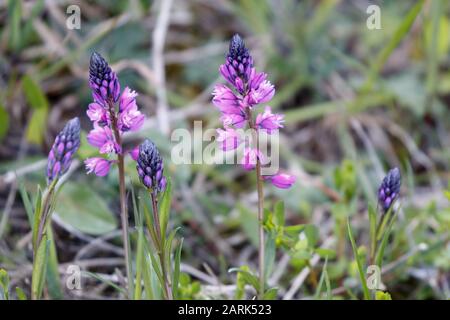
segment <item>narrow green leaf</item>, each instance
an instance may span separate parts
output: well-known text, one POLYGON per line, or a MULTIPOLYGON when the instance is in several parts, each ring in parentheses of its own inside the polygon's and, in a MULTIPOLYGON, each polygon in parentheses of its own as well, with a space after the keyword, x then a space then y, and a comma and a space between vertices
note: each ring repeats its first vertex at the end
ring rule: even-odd
POLYGON ((144 285, 145 299, 150 299, 150 300, 154 298, 152 281, 151 272, 151 264, 148 259, 144 255, 143 264, 143 279, 144 285))
POLYGON ((264 272, 265 270, 264 278, 266 282, 271 273, 274 265, 275 260, 276 250, 275 240, 273 235, 269 234, 266 238, 265 249, 264 272))
POLYGON ((245 283, 249 284, 257 291, 255 292, 259 292, 259 279, 248 270, 242 268, 242 267, 240 268, 233 268, 229 269, 229 272, 236 272, 240 274, 242 278, 245 283))
POLYGON ((275 288, 270 288, 267 290, 266 291, 263 296, 263 300, 275 300, 277 296, 278 292, 278 288, 274 287, 275 288))
POLYGON ((43 109, 47 110, 49 106, 48 100, 42 90, 39 86, 29 75, 25 75, 22 79, 22 86, 27 102, 29 106, 36 110, 43 109))
POLYGON ((49 241, 49 251, 47 273, 46 271, 47 277, 47 285, 50 297, 53 299, 62 299, 63 295, 59 273, 58 266, 58 262, 55 244, 52 229, 50 224, 47 228, 47 233, 49 241))
POLYGON ((370 257, 373 258, 375 253, 376 239, 376 232, 377 218, 375 209, 370 205, 368 207, 369 220, 370 230, 370 257))
POLYGON ((19 180, 19 190, 22 200, 27 216, 28 220, 30 226, 33 226, 33 206, 30 199, 27 191, 22 180, 19 180))
POLYGON ((0 299, 9 300, 9 285, 10 281, 9 276, 6 270, 2 269, 0 269, 0 299))
POLYGON ((29 76, 25 75, 22 80, 22 86, 27 102, 30 107, 34 109, 32 116, 28 125, 26 137, 29 142, 38 144, 42 143, 44 134, 45 133, 46 123, 49 106, 48 100, 43 92, 36 82, 29 76))
POLYGON ((42 192, 40 186, 38 186, 37 193, 37 195, 35 203, 35 210, 33 218, 32 232, 32 236, 33 250, 37 250, 38 231, 41 218, 43 212, 42 211, 42 192))
POLYGON ((162 289, 164 285, 164 280, 162 274, 161 267, 160 269, 160 264, 158 260, 151 251, 148 251, 148 256, 150 257, 152 265, 154 272, 155 272, 160 284, 162 289))
POLYGON ((7 133, 9 128, 9 115, 5 108, 0 104, 0 142, 7 133))
POLYGON ((83 271, 84 274, 96 279, 103 283, 104 283, 110 286, 120 293, 125 296, 127 296, 127 293, 125 289, 120 287, 113 282, 109 280, 105 279, 99 275, 98 274, 87 271, 83 271))
POLYGON ((347 224, 348 234, 351 244, 354 256, 356 261, 359 274, 361 283, 363 290, 365 300, 370 300, 370 294, 367 285, 363 269, 363 266, 360 260, 357 249, 355 241, 353 237, 351 228, 349 220, 347 218, 347 224))
POLYGON ((277 201, 274 207, 274 211, 275 223, 279 226, 284 226, 285 222, 285 213, 284 202, 282 201, 277 201))
POLYGON ((27 300, 27 297, 23 290, 19 287, 16 287, 16 294, 18 299, 21 300, 27 300))
POLYGON ((163 194, 159 208, 159 213, 161 228, 161 235, 164 240, 165 238, 166 232, 168 224, 170 212, 171 200, 171 182, 169 178, 167 178, 167 184, 163 194))
POLYGON ((43 141, 43 139, 45 131, 47 115, 47 110, 43 109, 39 109, 34 111, 32 116, 28 125, 26 136, 28 142, 36 144, 41 144, 43 141))
POLYGON ((18 49, 20 45, 21 35, 21 19, 22 11, 21 0, 9 0, 8 5, 8 18, 10 29, 9 39, 9 43, 10 47, 14 50, 18 49))
POLYGON ((144 247, 143 243, 145 240, 145 236, 143 231, 143 227, 139 227, 138 232, 138 239, 136 251, 136 269, 135 284, 134 297, 133 295, 134 300, 141 300, 142 296, 142 287, 141 282, 142 274, 142 270, 144 266, 144 261, 143 263, 144 255, 144 247))
POLYGON ((396 214, 394 212, 384 233, 383 232, 383 237, 380 244, 378 251, 376 255, 376 264, 381 270, 382 265, 382 261, 383 259, 384 253, 389 237, 391 231, 394 223, 395 221, 396 214))
POLYGON ((177 229, 172 230, 165 244, 164 252, 165 262, 164 260, 166 270, 170 273, 171 267, 172 269, 171 262, 171 254, 172 250, 173 242, 175 238, 176 234, 180 228, 181 227, 175 228, 177 229))
POLYGON ((49 242, 46 234, 44 234, 38 247, 35 256, 33 263, 32 280, 32 296, 36 299, 40 299, 45 281, 46 270, 47 266, 49 242))
POLYGON ((183 242, 183 238, 181 238, 175 254, 175 260, 173 278, 172 284, 173 282, 173 289, 172 287, 174 299, 178 299, 178 293, 179 279, 180 273, 181 259, 181 255, 183 242))
POLYGON ((369 90, 372 88, 373 82, 392 53, 398 46, 401 41, 405 36, 408 32, 416 18, 420 12, 424 3, 424 0, 419 0, 410 10, 397 28, 389 42, 387 44, 376 57, 373 64, 371 66, 367 80, 363 86, 363 90, 369 90))

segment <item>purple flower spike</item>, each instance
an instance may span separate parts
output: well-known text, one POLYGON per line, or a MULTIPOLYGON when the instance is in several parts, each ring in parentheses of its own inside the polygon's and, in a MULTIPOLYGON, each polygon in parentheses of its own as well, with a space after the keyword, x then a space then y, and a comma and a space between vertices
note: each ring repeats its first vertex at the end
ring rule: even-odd
POLYGON ((387 174, 383 180, 379 188, 378 193, 378 200, 384 211, 387 212, 399 195, 401 183, 401 176, 399 168, 392 168, 387 174))
POLYGON ((165 189, 166 184, 166 180, 163 174, 164 167, 163 165, 163 161, 155 144, 151 140, 146 139, 139 147, 139 154, 136 167, 138 172, 139 178, 146 188, 150 189, 154 189, 159 192, 165 189))
POLYGON ((109 101, 117 102, 120 94, 120 84, 118 80, 117 75, 111 69, 106 61, 101 55, 95 52, 91 56, 90 60, 89 73, 89 84, 93 92, 94 100, 104 106, 106 106, 109 101))
POLYGON ((47 178, 49 184, 52 181, 67 172, 71 164, 73 156, 79 147, 80 145, 80 123, 78 118, 73 118, 72 120, 68 121, 62 131, 58 134, 50 151, 48 156, 47 173, 47 178))

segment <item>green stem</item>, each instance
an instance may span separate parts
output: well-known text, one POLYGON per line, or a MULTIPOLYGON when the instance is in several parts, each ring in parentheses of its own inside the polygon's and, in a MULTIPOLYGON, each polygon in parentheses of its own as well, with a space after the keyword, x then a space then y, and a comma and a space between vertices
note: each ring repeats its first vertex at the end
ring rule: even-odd
POLYGON ((165 296, 168 301, 173 299, 172 289, 169 281, 168 274, 165 263, 165 252, 163 244, 164 242, 162 237, 166 235, 161 235, 161 229, 158 211, 157 204, 156 195, 154 191, 152 191, 151 194, 153 213, 154 226, 158 241, 155 245, 157 248, 159 258, 161 266, 161 270, 164 283, 164 290, 165 296))
MULTIPOLYGON (((39 221, 38 227, 37 236, 33 245, 33 270, 39 266, 36 263, 37 257, 37 253, 48 226, 49 220, 51 217, 51 203, 54 192, 58 179, 56 179, 51 182, 44 194, 43 198, 41 202, 40 212, 33 213, 40 216, 39 221)), ((39 279, 32 275, 32 288, 35 288, 36 287, 36 283, 42 281, 41 277, 45 275, 42 269, 39 273, 33 272, 33 275, 39 274, 39 279)), ((36 292, 32 289, 31 291, 31 299, 34 300, 40 299, 40 293, 36 292)), ((47 268, 44 264, 43 269, 47 268)))
MULTIPOLYGON (((122 234, 125 258, 125 262, 127 278, 126 290, 129 296, 131 296, 131 291, 133 279, 131 274, 130 255, 130 247, 128 233, 129 226, 128 223, 128 214, 126 194, 125 174, 124 161, 124 157, 122 153, 118 153, 117 158, 119 178, 119 187, 120 207, 120 211, 122 230, 122 234)), ((113 102, 109 102, 109 110, 113 132, 117 144, 122 148, 122 141, 120 133, 118 129, 117 120, 115 113, 114 106, 113 102)))
POLYGON ((257 189, 258 195, 258 216, 259 238, 259 284, 260 288, 258 296, 259 296, 259 299, 263 299, 265 290, 265 238, 263 222, 264 216, 263 217, 264 200, 263 187, 261 173, 261 164, 258 158, 256 168, 257 189))
MULTIPOLYGON (((259 286, 258 299, 263 299, 265 290, 265 244, 264 221, 264 200, 263 183, 261 171, 261 163, 259 157, 257 157, 256 166, 256 173, 258 201, 258 223, 259 245, 258 255, 259 273, 259 286)), ((253 137, 256 142, 256 149, 259 150, 259 140, 258 131, 254 123, 251 111, 248 107, 247 111, 247 115, 249 120, 249 125, 253 133, 253 137)))

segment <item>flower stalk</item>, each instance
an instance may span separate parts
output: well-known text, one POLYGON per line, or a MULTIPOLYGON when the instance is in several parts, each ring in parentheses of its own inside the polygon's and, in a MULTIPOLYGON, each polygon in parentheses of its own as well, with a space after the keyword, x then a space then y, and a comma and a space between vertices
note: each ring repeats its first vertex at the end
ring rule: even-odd
POLYGON ((32 230, 33 260, 31 298, 34 300, 40 299, 45 281, 47 265, 49 245, 50 239, 48 233, 51 221, 51 216, 53 212, 56 200, 56 189, 60 177, 66 173, 69 169, 74 155, 78 149, 80 144, 80 125, 78 117, 68 121, 63 129, 57 136, 51 149, 48 156, 47 169, 47 186, 43 196, 39 189, 36 201, 32 230))
POLYGON ((159 216, 157 201, 157 195, 155 191, 150 191, 151 196, 152 206, 154 226, 155 231, 157 236, 157 240, 154 244, 157 250, 160 263, 164 286, 163 288, 165 297, 168 300, 173 300, 173 295, 168 272, 165 262, 166 259, 165 254, 166 254, 164 249, 162 246, 165 235, 161 235, 161 226, 159 216))
POLYGON ((264 181, 270 182, 276 187, 284 189, 290 188, 296 180, 294 176, 281 172, 271 175, 263 175, 262 170, 265 165, 264 161, 265 157, 261 152, 259 134, 263 132, 273 134, 283 127, 284 118, 283 114, 274 114, 269 106, 265 107, 264 111, 255 115, 253 113, 257 106, 271 100, 275 93, 275 88, 267 79, 267 73, 257 72, 253 65, 253 59, 240 36, 236 34, 231 39, 225 61, 219 68, 219 72, 228 83, 228 85, 219 84, 215 86, 212 103, 222 112, 221 119, 224 129, 217 129, 218 136, 217 140, 221 145, 222 151, 231 151, 236 149, 245 142, 244 153, 241 162, 244 169, 248 171, 255 170, 258 199, 258 211, 257 215, 259 232, 258 258, 259 272, 258 299, 263 299, 265 292, 265 246, 264 219, 264 181), (246 138, 242 140, 237 130, 247 126, 252 132, 252 142, 247 144, 246 138))
POLYGON ((153 243, 159 259, 159 268, 161 271, 162 288, 165 299, 170 300, 174 299, 173 294, 172 285, 170 279, 170 264, 165 262, 169 260, 170 253, 166 249, 166 229, 167 219, 164 220, 164 227, 162 227, 158 205, 158 194, 166 189, 166 179, 163 174, 164 170, 163 161, 156 146, 151 140, 146 139, 139 147, 139 153, 136 168, 141 181, 148 191, 150 195, 152 206, 153 217, 152 221, 149 219, 147 220, 149 231, 152 237, 153 243))
POLYGON ((93 128, 86 138, 91 145, 98 148, 100 153, 108 156, 85 159, 87 173, 94 173, 98 176, 107 176, 112 165, 117 164, 119 179, 119 190, 120 212, 127 279, 127 292, 130 297, 133 291, 133 277, 132 277, 130 248, 128 229, 128 215, 125 174, 125 154, 122 142, 122 135, 129 131, 138 131, 143 124, 145 117, 138 109, 136 101, 137 93, 127 87, 120 94, 120 84, 116 74, 111 69, 105 59, 99 54, 95 52, 91 55, 89 70, 89 83, 94 101, 88 106, 87 115, 93 123, 93 128))

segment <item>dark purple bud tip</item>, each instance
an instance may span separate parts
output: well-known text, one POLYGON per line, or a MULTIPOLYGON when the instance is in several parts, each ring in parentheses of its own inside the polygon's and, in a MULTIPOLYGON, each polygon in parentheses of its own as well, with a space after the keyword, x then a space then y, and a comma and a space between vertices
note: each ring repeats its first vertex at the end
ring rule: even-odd
POLYGON ((89 73, 89 83, 96 101, 103 104, 108 100, 117 101, 120 93, 120 85, 117 78, 116 74, 112 71, 110 67, 104 58, 98 53, 94 52, 91 56, 90 60, 89 73))
POLYGON ((244 56, 248 55, 248 50, 245 46, 245 44, 243 40, 239 35, 240 34, 235 34, 230 41, 229 47, 229 51, 228 55, 231 59, 236 60, 241 60, 244 56))
POLYGON ((67 172, 71 164, 73 155, 76 153, 80 145, 80 123, 78 118, 73 118, 72 120, 68 121, 61 132, 57 136, 51 150, 49 151, 47 170, 47 177, 48 183, 52 182, 56 178, 67 172))
POLYGON ((153 142, 147 139, 139 146, 139 153, 136 166, 139 177, 144 186, 149 189, 154 189, 158 191, 164 190, 166 184, 165 179, 163 175, 163 161, 158 150, 156 146, 153 142))
POLYGON ((250 71, 253 66, 253 62, 252 58, 249 53, 242 38, 237 34, 235 34, 230 41, 229 47, 229 51, 227 55, 227 63, 228 67, 234 69, 232 73, 242 78, 247 82, 250 72, 250 71))
POLYGON ((391 206, 399 195, 401 184, 401 176, 399 168, 392 168, 387 174, 383 180, 379 188, 378 193, 378 200, 383 208, 384 212, 388 211, 391 206))

